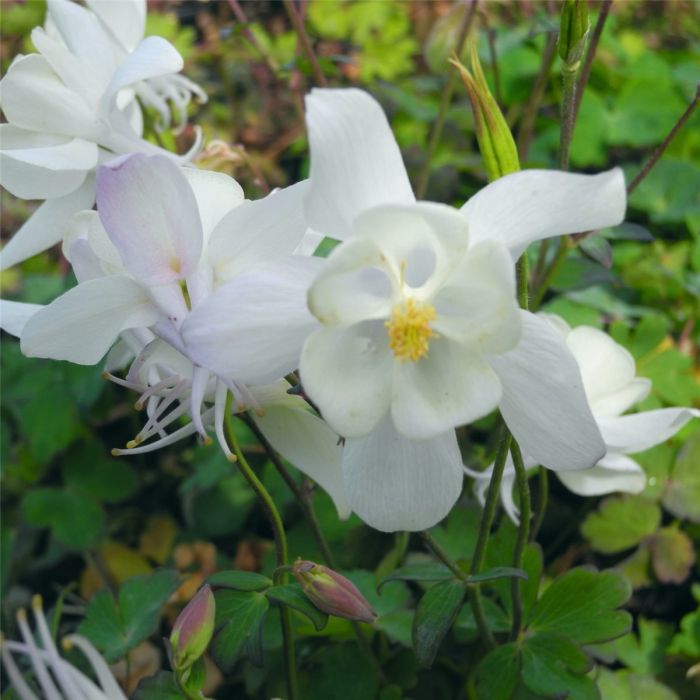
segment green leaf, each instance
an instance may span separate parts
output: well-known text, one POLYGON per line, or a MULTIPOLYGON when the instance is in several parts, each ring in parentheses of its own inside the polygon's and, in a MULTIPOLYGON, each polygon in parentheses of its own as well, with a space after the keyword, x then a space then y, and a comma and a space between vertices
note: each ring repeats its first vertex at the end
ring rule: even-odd
POLYGON ((657 578, 664 583, 673 583, 680 584, 686 580, 696 559, 693 543, 686 533, 673 526, 662 528, 650 538, 648 544, 652 557, 652 567, 657 578))
POLYGON ((528 580, 528 574, 522 569, 511 567, 496 567, 474 575, 467 576, 466 582, 472 584, 493 581, 506 578, 519 578, 524 580, 528 580))
POLYGON ((661 519, 661 511, 657 504, 641 496, 624 495, 606 498, 600 505, 598 512, 589 514, 581 526, 582 535, 588 539, 595 550, 607 554, 619 552, 635 546, 658 529, 661 519))
POLYGON ((622 575, 614 571, 599 572, 585 568, 574 568, 553 581, 536 604, 529 621, 529 627, 536 631, 564 635, 582 644, 593 644, 616 638, 629 631, 631 624, 631 617, 628 612, 615 610, 629 599, 632 588, 622 575))
POLYGON ((218 631, 210 648, 213 657, 218 666, 226 673, 230 673, 251 635, 255 634, 263 617, 269 608, 269 602, 265 595, 259 592, 248 592, 232 590, 220 590, 215 592, 216 608, 216 624, 218 631))
POLYGON ((85 550, 97 543, 102 535, 104 524, 104 514, 100 506, 90 498, 82 494, 55 488, 40 488, 28 493, 22 503, 22 509, 25 517, 30 524, 36 527, 50 527, 57 539, 73 550, 85 550))
POLYGON ((385 632, 390 639, 407 647, 412 647, 412 635, 413 623, 415 614, 413 610, 405 609, 398 609, 379 616, 374 623, 374 627, 385 632))
POLYGON ((448 567, 442 564, 427 563, 425 564, 417 564, 401 567, 382 579, 376 587, 379 592, 385 584, 391 581, 440 581, 456 578, 448 567))
POLYGON ((598 700, 598 695, 595 684, 591 679, 584 675, 591 667, 591 661, 578 645, 567 639, 558 635, 544 633, 535 635, 527 639, 522 648, 522 677, 525 684, 530 690, 542 697, 566 697, 571 700, 598 700))
POLYGON ((697 466, 700 462, 700 432, 696 432, 688 441, 681 450, 672 469, 671 478, 662 497, 662 504, 674 515, 681 518, 685 518, 700 524, 700 470, 697 466))
POLYGON ((113 663, 156 631, 159 622, 162 608, 179 584, 179 573, 174 571, 162 570, 148 576, 134 577, 125 582, 120 588, 117 602, 107 590, 99 591, 89 603, 84 620, 79 627, 80 633, 85 635, 103 653, 108 663, 113 663))
POLYGON ((466 592, 464 582, 453 580, 438 583, 429 589, 424 595, 418 605, 414 619, 412 636, 414 652, 420 665, 428 667, 432 664, 441 642, 449 630, 457 616, 466 592))
POLYGON ((481 660, 475 670, 475 687, 478 700, 510 700, 517 685, 520 675, 520 661, 517 646, 510 642, 491 651, 481 660))
POLYGON ((212 586, 248 592, 265 590, 273 585, 273 581, 267 577, 258 573, 240 570, 228 570, 218 572, 208 577, 207 582, 212 586))
POLYGON ((265 594, 269 600, 285 605, 292 608, 305 615, 312 623, 317 631, 322 630, 328 622, 329 616, 314 606, 306 596, 298 583, 292 583, 290 584, 278 585, 268 589, 265 594))
POLYGON ((183 695, 173 672, 161 671, 154 676, 145 678, 140 681, 133 697, 133 700, 182 700, 183 695))
MULTIPOLYGON (((511 621, 509 617, 496 602, 487 597, 482 597, 482 603, 484 612, 484 616, 488 626, 492 632, 503 632, 510 631, 511 627, 511 621)), ((455 622, 454 628, 456 636, 460 633, 466 633, 466 641, 474 637, 474 634, 478 629, 470 602, 466 602, 463 606, 455 622)))
POLYGON ((679 696, 671 689, 647 675, 634 673, 627 670, 621 670, 613 672, 601 667, 598 677, 598 686, 602 700, 680 700, 679 696))
POLYGON ((354 643, 329 645, 312 656, 314 665, 311 672, 302 677, 301 697, 310 700, 369 700, 377 697, 380 685, 378 676, 369 659, 354 643))
POLYGON ((660 675, 666 667, 665 653, 673 635, 673 630, 671 626, 655 620, 649 620, 641 617, 637 619, 638 635, 631 633, 614 641, 614 648, 620 661, 633 671, 641 674, 660 675))

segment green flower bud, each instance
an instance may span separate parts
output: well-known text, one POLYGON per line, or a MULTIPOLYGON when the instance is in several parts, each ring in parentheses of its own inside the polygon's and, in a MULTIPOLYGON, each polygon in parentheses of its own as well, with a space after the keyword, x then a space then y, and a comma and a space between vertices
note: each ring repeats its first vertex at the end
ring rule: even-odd
POLYGON ((310 561, 298 560, 293 564, 292 571, 309 600, 320 610, 328 614, 347 619, 370 623, 377 617, 369 603, 353 583, 345 577, 326 567, 310 561))
POLYGON ((178 616, 173 627, 169 641, 172 649, 172 662, 176 671, 180 673, 190 668, 198 658, 203 655, 213 635, 215 620, 215 600, 210 585, 204 585, 185 607, 178 616))
POLYGON ((590 26, 588 14, 587 0, 566 0, 562 10, 558 46, 558 53, 569 71, 574 71, 578 69, 585 47, 590 26))
POLYGON ((473 111, 476 136, 479 147, 486 169, 489 180, 493 181, 503 176, 520 170, 517 148, 511 132, 497 103, 490 91, 480 63, 475 43, 471 42, 470 51, 471 72, 454 55, 450 61, 459 71, 467 91, 473 111))

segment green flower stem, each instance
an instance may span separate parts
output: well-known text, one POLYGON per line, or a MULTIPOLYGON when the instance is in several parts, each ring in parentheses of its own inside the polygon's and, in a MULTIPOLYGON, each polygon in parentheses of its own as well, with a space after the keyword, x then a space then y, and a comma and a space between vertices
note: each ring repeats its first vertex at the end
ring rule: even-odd
POLYGON ((529 307, 529 291, 528 287, 529 271, 529 261, 526 253, 523 253, 516 264, 516 273, 518 296, 519 305, 523 309, 527 310, 529 307))
MULTIPOLYGON (((513 460, 520 503, 520 520, 513 558, 513 567, 521 570, 525 547, 528 541, 531 516, 530 492, 527 473, 524 465, 520 448, 515 440, 511 440, 510 450, 513 460)), ((510 637, 512 641, 516 640, 520 634, 522 626, 522 611, 521 580, 514 576, 511 580, 511 591, 513 607, 513 615, 511 633, 510 637)))
MULTIPOLYGON (((232 397, 228 394, 225 415, 225 425, 227 439, 231 448, 237 459, 237 464, 242 474, 258 497, 269 519, 273 532, 275 544, 276 561, 277 567, 284 567, 288 565, 288 552, 285 531, 280 514, 269 493, 253 471, 243 454, 235 434, 231 412, 231 405, 232 397)), ((287 606, 280 606, 280 613, 289 700, 298 700, 299 696, 291 613, 287 606)), ((288 578, 287 571, 283 569, 273 575, 276 583, 285 583, 288 578)))
MULTIPOLYGON (((470 574, 474 575, 480 573, 483 565, 488 541, 499 497, 500 486, 511 441, 510 432, 503 425, 501 439, 488 488, 479 528, 477 541, 471 563, 470 574)), ((493 636, 486 622, 479 585, 475 585, 471 590, 471 603, 475 618, 481 637, 489 648, 494 648, 496 644, 493 636)))
POLYGON ((305 28, 304 21, 295 6, 293 0, 283 0, 284 7, 296 33, 302 50, 309 63, 316 86, 325 87, 327 82, 324 76, 308 35, 305 28))
POLYGON ((562 105, 562 119, 560 135, 559 164, 560 169, 566 171, 569 169, 569 152, 574 130, 575 120, 575 113, 574 109, 576 97, 577 79, 578 67, 574 68, 564 65, 562 71, 563 86, 562 105))
POLYGON ((543 522, 547 507, 549 490, 548 470, 544 467, 540 466, 538 472, 538 494, 537 509, 531 529, 530 534, 530 540, 534 542, 543 522))
MULTIPOLYGON (((297 484, 282 461, 279 455, 269 443, 254 421, 245 415, 239 416, 246 424, 254 435, 302 508, 320 551, 325 564, 333 570, 338 568, 334 558, 319 522, 313 505, 312 482, 307 479, 301 489, 297 484)), ((388 683, 379 661, 371 647, 360 624, 355 621, 351 622, 358 644, 375 668, 384 686, 388 683)))
MULTIPOLYGON (((416 188, 416 199, 424 199, 427 190, 430 172, 430 165, 441 136, 447 114, 459 77, 457 71, 451 71, 450 76, 441 96, 438 115, 432 129, 424 163, 419 176, 416 188)), ((460 55, 476 15, 478 0, 470 0, 468 9, 465 13, 460 26, 455 47, 455 54, 460 55)))
POLYGON ((447 553, 428 531, 422 531, 420 535, 428 547, 439 560, 446 565, 455 576, 461 580, 466 580, 467 574, 459 568, 459 567, 450 557, 447 553))
POLYGON ((569 250, 572 246, 572 242, 569 237, 562 236, 559 243, 559 246, 553 259, 535 290, 531 302, 531 310, 536 311, 539 307, 556 273, 563 262, 569 250))

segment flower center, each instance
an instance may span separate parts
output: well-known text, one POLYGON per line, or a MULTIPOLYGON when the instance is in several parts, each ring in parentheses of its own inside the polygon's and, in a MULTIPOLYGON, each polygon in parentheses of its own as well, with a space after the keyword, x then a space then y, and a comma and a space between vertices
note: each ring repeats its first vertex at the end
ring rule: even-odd
POLYGON ((412 298, 407 299, 393 308, 390 319, 385 322, 389 337, 389 346, 398 360, 403 361, 416 361, 427 355, 429 347, 429 339, 438 336, 430 327, 430 322, 434 320, 436 316, 435 308, 429 304, 423 304, 412 298))

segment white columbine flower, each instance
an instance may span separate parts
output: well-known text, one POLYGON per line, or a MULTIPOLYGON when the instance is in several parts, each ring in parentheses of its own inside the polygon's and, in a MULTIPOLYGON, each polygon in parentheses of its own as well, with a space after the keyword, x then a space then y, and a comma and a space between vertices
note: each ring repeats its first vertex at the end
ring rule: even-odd
MULTIPOLYGON (((0 84, 0 105, 8 123, 0 125, 0 183, 17 198, 46 200, 1 251, 2 270, 56 244, 63 236, 65 223, 73 213, 92 206, 95 200, 95 171, 99 163, 116 155, 135 152, 168 153, 142 138, 143 122, 140 102, 157 110, 161 127, 169 125, 172 104, 182 126, 186 117, 186 107, 193 93, 202 101, 207 98, 198 86, 177 73, 183 68, 183 58, 167 40, 157 36, 145 37, 146 0, 122 0, 118 2, 91 0, 87 9, 69 0, 49 0, 46 28, 36 27, 31 36, 38 53, 16 57, 0 84)), ((199 149, 199 138, 189 153, 180 159, 185 161, 199 149)))
MULTIPOLYGON (((667 440, 681 429, 694 417, 700 417, 700 411, 690 408, 667 408, 622 415, 649 394, 652 381, 643 377, 637 377, 634 359, 628 351, 603 332, 593 327, 581 326, 571 329, 564 320, 555 315, 541 314, 564 338, 579 365, 588 402, 606 444, 606 453, 593 468, 579 471, 557 471, 558 478, 573 493, 583 496, 597 496, 616 492, 639 493, 646 487, 646 475, 642 467, 628 455, 645 451, 667 440)), ((501 498, 507 513, 514 522, 518 522, 518 509, 513 500, 514 468, 510 455, 507 461, 501 486, 501 498)), ((482 472, 467 472, 476 479, 475 491, 480 501, 484 502, 492 467, 482 472)), ((523 457, 526 469, 530 469, 539 464, 538 460, 525 453, 523 457)))
POLYGON ((104 659, 84 636, 73 634, 62 638, 65 649, 78 648, 86 658, 96 678, 96 683, 60 655, 52 638, 50 629, 42 609, 41 597, 35 595, 32 604, 36 627, 36 638, 29 626, 26 613, 23 609, 17 613, 17 622, 23 642, 0 640, 0 652, 5 670, 11 686, 21 700, 39 700, 35 690, 22 674, 14 660, 13 654, 26 657, 31 663, 36 684, 40 691, 40 697, 46 700, 128 700, 126 696, 111 673, 104 659))

